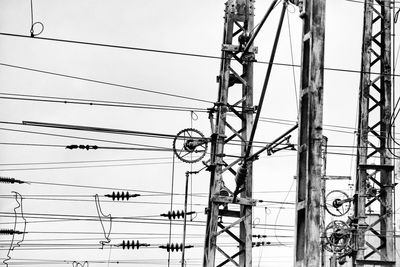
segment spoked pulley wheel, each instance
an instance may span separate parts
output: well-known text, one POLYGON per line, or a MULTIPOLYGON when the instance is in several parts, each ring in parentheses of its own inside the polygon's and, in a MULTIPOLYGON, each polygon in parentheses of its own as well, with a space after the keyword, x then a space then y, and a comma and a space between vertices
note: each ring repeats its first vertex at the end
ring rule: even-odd
POLYGON ((348 213, 350 209, 352 198, 348 198, 350 197, 344 192, 339 190, 333 190, 326 195, 325 200, 325 205, 327 212, 333 216, 338 217, 339 217, 344 215, 348 213))
POLYGON ((330 222, 325 229, 325 236, 326 240, 325 249, 331 252, 340 252, 347 248, 351 239, 351 232, 350 227, 344 222, 339 220, 335 220, 331 222, 330 222))
POLYGON ((190 128, 181 130, 174 139, 173 144, 173 150, 176 156, 182 161, 188 163, 194 163, 199 161, 206 155, 208 143, 208 139, 199 131, 196 129, 190 128))

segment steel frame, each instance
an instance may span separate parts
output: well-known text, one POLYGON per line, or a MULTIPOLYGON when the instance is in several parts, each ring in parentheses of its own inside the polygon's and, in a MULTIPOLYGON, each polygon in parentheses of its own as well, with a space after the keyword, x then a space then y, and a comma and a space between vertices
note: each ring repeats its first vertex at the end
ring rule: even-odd
POLYGON ((211 140, 211 156, 209 168, 211 174, 209 198, 207 213, 207 223, 203 262, 203 266, 212 267, 216 265, 216 251, 220 252, 225 258, 216 266, 222 266, 229 263, 235 266, 252 266, 252 207, 256 204, 252 199, 252 162, 247 163, 247 173, 243 192, 237 198, 233 196, 234 190, 228 188, 236 174, 236 169, 243 160, 253 123, 253 114, 255 110, 253 103, 253 64, 256 48, 251 44, 247 46, 254 24, 253 0, 228 0, 226 3, 221 67, 218 79, 219 85, 218 100, 209 114, 216 113, 215 121, 211 120, 213 132, 211 140), (226 156, 225 145, 235 142, 239 141, 242 145, 238 149, 243 158, 233 159, 226 156), (226 235, 232 238, 234 242, 238 242, 238 248, 233 252, 230 248, 225 248, 217 242, 220 235, 226 235), (239 209, 229 209, 232 205, 239 206, 239 209), (229 130, 233 133, 228 137, 225 130, 229 130), (238 86, 242 87, 241 94, 238 94, 238 86), (230 90, 235 90, 229 98, 230 90), (239 233, 237 233, 237 226, 239 226, 239 233))
POLYGON ((392 143, 389 137, 391 125, 392 100, 391 81, 391 3, 386 0, 366 0, 364 8, 364 29, 359 104, 358 141, 356 195, 354 199, 354 224, 356 229, 354 238, 355 252, 353 256, 353 265, 358 266, 395 266, 393 214, 392 208, 393 200, 393 166, 390 154, 392 143))

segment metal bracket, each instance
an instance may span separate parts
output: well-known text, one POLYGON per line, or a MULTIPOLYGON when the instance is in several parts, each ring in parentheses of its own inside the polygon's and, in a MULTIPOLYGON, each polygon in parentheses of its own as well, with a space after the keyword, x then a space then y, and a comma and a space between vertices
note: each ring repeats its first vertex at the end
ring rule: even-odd
MULTIPOLYGON (((236 53, 240 52, 241 46, 237 45, 223 44, 221 50, 224 51, 229 52, 236 53)), ((253 53, 258 53, 258 47, 250 47, 248 52, 253 53)))

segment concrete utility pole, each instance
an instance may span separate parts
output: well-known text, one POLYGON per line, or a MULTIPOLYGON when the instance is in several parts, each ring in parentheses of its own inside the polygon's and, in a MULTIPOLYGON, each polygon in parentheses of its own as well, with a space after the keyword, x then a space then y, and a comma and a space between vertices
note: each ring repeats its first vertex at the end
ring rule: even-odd
POLYGON ((228 0, 226 3, 221 67, 218 79, 219 85, 218 100, 210 114, 216 113, 215 125, 212 120, 211 156, 209 169, 211 173, 210 190, 210 197, 207 212, 207 224, 203 262, 203 266, 212 267, 216 264, 216 250, 222 255, 224 259, 216 266, 222 266, 228 263, 238 266, 252 267, 252 207, 256 204, 252 199, 252 161, 249 162, 236 173, 237 168, 243 159, 229 157, 225 154, 239 154, 244 155, 252 128, 255 109, 253 105, 253 61, 256 50, 252 44, 251 32, 254 27, 254 11, 253 0, 228 0), (222 235, 230 236, 238 245, 238 249, 230 247, 225 249, 216 240, 222 235), (237 198, 232 190, 228 188, 235 184, 234 177, 245 180, 243 191, 237 198), (225 145, 239 140, 242 145, 239 151, 226 151, 225 145), (230 205, 239 206, 239 209, 230 209, 230 205), (239 233, 236 233, 234 227, 239 225, 239 233), (232 132, 228 137, 226 130, 232 132), (227 116, 228 112, 233 116, 227 116))
POLYGON ((364 26, 361 69, 362 68, 359 98, 358 145, 357 162, 357 172, 356 195, 354 199, 354 224, 356 228, 356 234, 354 238, 355 252, 352 263, 356 266, 395 266, 393 215, 393 164, 391 158, 392 141, 389 134, 391 126, 392 99, 391 82, 391 0, 366 0, 364 8, 364 26))
POLYGON ((323 137, 322 132, 323 98, 324 50, 325 30, 325 0, 293 0, 292 2, 299 5, 300 9, 300 16, 303 20, 302 54, 301 73, 300 110, 298 153, 296 212, 295 267, 315 267, 320 266, 321 262, 320 210, 322 167, 322 151, 323 137))

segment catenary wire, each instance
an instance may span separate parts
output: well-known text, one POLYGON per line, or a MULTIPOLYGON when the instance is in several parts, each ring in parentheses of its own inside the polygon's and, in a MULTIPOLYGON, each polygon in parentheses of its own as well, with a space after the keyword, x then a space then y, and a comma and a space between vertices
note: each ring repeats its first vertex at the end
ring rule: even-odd
POLYGON ((126 85, 110 82, 93 79, 84 77, 80 77, 71 75, 64 74, 48 71, 31 68, 20 66, 8 64, 0 62, 0 66, 2 66, 24 70, 34 72, 51 75, 65 78, 78 80, 105 85, 122 88, 149 93, 178 98, 200 102, 207 103, 214 103, 211 101, 197 98, 189 97, 181 95, 169 93, 153 90, 126 85))
MULTIPOLYGON (((30 36, 12 33, 0 32, 0 36, 16 37, 21 38, 26 38, 31 40, 35 39, 39 40, 59 42, 94 46, 124 49, 156 53, 160 53, 174 55, 194 57, 214 59, 220 60, 225 58, 218 56, 214 56, 202 54, 190 53, 186 53, 175 51, 170 51, 164 50, 135 47, 114 45, 91 42, 80 41, 45 37, 39 37, 31 38, 30 36)), ((129 88, 130 86, 119 85, 112 83, 104 82, 86 78, 77 77, 41 70, 9 64, 0 61, 0 65, 8 67, 17 68, 32 71, 61 76, 68 78, 79 79, 87 81, 92 82, 102 83, 107 85, 118 86, 129 88)), ((183 97, 178 95, 160 92, 155 91, 141 88, 131 87, 131 89, 150 92, 151 93, 163 94, 174 97, 185 98, 185 99, 203 102, 212 103, 211 101, 200 99, 188 97, 183 97)), ((343 72, 354 73, 359 74, 363 71, 358 70, 339 68, 328 67, 324 67, 324 70, 330 71, 343 72)), ((274 61, 274 65, 289 67, 301 67, 297 64, 279 63, 274 61)), ((254 63, 261 64, 271 64, 270 62, 262 61, 257 61, 254 63)), ((400 75, 394 74, 390 74, 397 77, 400 77, 400 75)), ((368 72, 371 74, 378 74, 380 73, 368 72)))
POLYGON ((187 112, 185 111, 207 112, 207 110, 203 108, 188 107, 180 106, 161 105, 138 103, 134 103, 114 101, 109 101, 88 99, 70 98, 58 97, 40 96, 20 94, 0 93, 0 99, 11 100, 31 101, 38 102, 54 103, 63 104, 73 104, 95 106, 116 107, 125 108, 146 109, 157 110, 180 111, 187 112))

